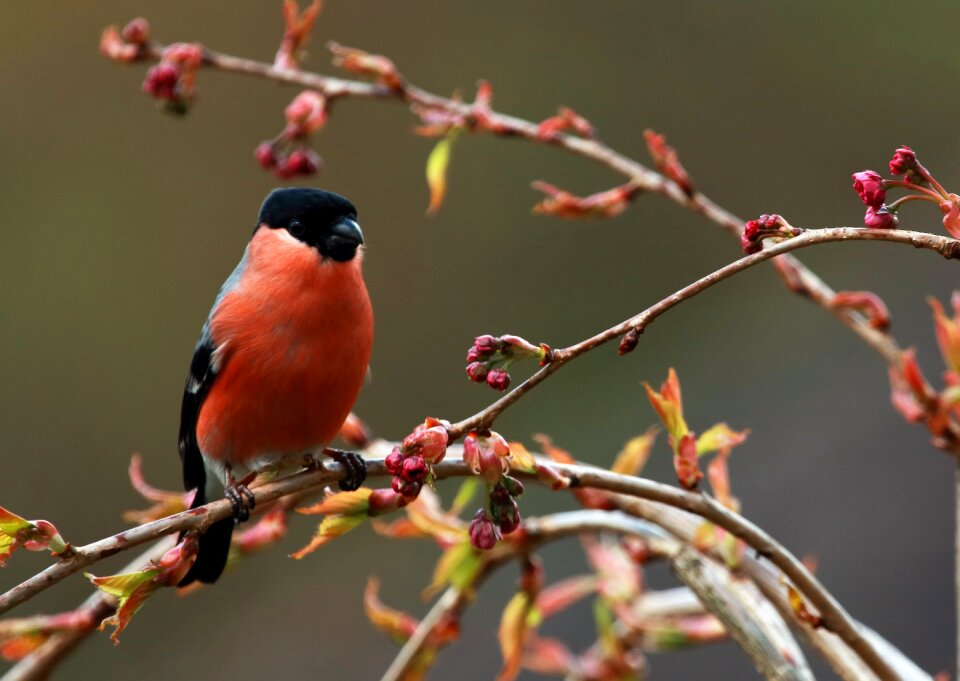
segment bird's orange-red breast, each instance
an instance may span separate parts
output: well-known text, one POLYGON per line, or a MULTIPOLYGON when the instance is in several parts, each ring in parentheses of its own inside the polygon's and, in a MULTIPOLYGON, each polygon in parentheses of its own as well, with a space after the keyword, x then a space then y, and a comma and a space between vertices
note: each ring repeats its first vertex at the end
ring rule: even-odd
MULTIPOLYGON (((250 472, 302 462, 305 454, 319 455, 335 436, 355 402, 367 372, 373 339, 373 314, 361 271, 363 238, 353 204, 336 194, 314 188, 277 189, 264 200, 253 236, 240 263, 221 288, 194 351, 181 408, 180 447, 186 489, 196 489, 193 508, 208 502, 221 487, 231 500, 237 519, 244 520, 252 506, 252 494, 235 482, 250 472)), ((234 520, 230 518, 213 524, 199 538, 197 560, 181 584, 216 581, 224 567, 234 520)), ((349 474, 340 487, 352 490, 361 484, 365 469, 357 456, 339 452, 349 474)))
POLYGON ((221 368, 200 410, 196 431, 202 453, 219 461, 243 464, 264 456, 305 453, 330 443, 353 406, 365 377, 373 340, 372 310, 361 273, 361 253, 347 262, 335 262, 282 231, 261 226, 248 246, 244 273, 235 287, 221 298, 211 322, 211 335, 221 368))

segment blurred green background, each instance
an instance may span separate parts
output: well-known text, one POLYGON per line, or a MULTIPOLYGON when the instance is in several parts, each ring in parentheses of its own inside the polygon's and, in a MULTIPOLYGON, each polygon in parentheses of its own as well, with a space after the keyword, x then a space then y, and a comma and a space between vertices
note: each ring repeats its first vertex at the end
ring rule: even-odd
MULTIPOLYGON (((280 36, 279 2, 277 1, 4 3, 0 13, 0 193, 4 239, 0 253, 0 448, 3 474, 0 504, 28 517, 48 517, 71 541, 82 544, 123 528, 120 512, 143 504, 126 481, 129 456, 141 451, 149 481, 175 488, 181 479, 175 445, 180 395, 191 349, 215 293, 242 253, 262 197, 279 182, 252 162, 252 148, 281 129, 283 108, 297 90, 238 75, 201 72, 197 105, 185 120, 165 116, 139 89, 145 67, 115 65, 96 53, 101 28, 143 14, 160 41, 197 40, 212 48, 270 61, 280 36)), ((484 2, 330 0, 321 16, 305 68, 333 72, 322 44, 330 39, 389 55, 413 82, 436 92, 471 91, 481 76, 493 82, 496 108, 537 121, 568 104, 590 119, 612 146, 645 161, 642 131, 648 126, 665 133, 702 190, 741 216, 778 211, 799 226, 860 225, 863 207, 850 187, 850 172, 868 167, 882 170, 896 145, 910 144, 948 187, 960 186, 956 121, 960 4, 939 2, 484 2)), ((713 289, 655 323, 627 359, 601 348, 561 372, 505 414, 497 429, 514 440, 545 432, 582 459, 603 464, 655 419, 639 384, 679 369, 690 426, 700 431, 720 419, 753 432, 731 461, 733 485, 746 514, 798 553, 818 556, 820 577, 842 603, 933 673, 950 667, 953 656, 951 463, 890 408, 885 366, 824 312, 785 292, 771 269, 762 266, 713 289)), ((355 201, 369 244, 365 269, 378 320, 372 375, 356 409, 384 437, 400 437, 426 415, 460 419, 495 397, 463 376, 463 354, 476 333, 512 333, 561 347, 630 315, 740 254, 735 242, 712 225, 655 196, 642 197, 618 220, 569 223, 531 216, 530 180, 543 179, 585 195, 622 181, 607 170, 553 149, 483 136, 462 138, 454 152, 447 202, 437 217, 425 218, 424 162, 433 142, 409 134, 415 120, 396 104, 346 100, 316 142, 328 167, 314 182, 355 201)), ((114 649, 105 634, 92 637, 55 676, 62 679, 279 678, 372 679, 384 669, 396 650, 363 616, 360 597, 368 574, 381 576, 385 602, 423 613, 418 596, 437 554, 431 545, 383 540, 364 528, 299 563, 284 556, 310 536, 312 520, 296 520, 282 549, 258 556, 187 601, 165 591, 149 602, 114 649)), ((873 289, 890 305, 898 339, 916 348, 931 379, 941 371, 925 296, 944 298, 957 286, 957 266, 930 253, 856 242, 803 252, 801 257, 838 289, 873 289)), ((499 667, 495 627, 516 578, 512 567, 493 578, 465 619, 462 641, 444 653, 432 678, 490 679, 499 667)), ((651 658, 656 679, 751 676, 744 654, 727 645, 651 658)), ((14 612, 22 614, 73 607, 90 589, 79 574, 14 612)), ((593 641, 586 608, 549 622, 545 630, 581 647, 593 641)), ((546 552, 549 581, 581 570, 580 549, 571 541, 546 552)), ((5 589, 47 564, 43 555, 17 554, 0 576, 5 589)), ((904 227, 940 232, 939 213, 923 203, 903 210, 904 227)), ((673 481, 667 445, 661 441, 647 472, 657 480, 673 481)), ((528 514, 569 505, 548 494, 533 494, 523 505, 528 514)), ((672 584, 666 572, 653 571, 652 586, 672 584)), ((103 575, 124 564, 120 557, 95 569, 103 575)))

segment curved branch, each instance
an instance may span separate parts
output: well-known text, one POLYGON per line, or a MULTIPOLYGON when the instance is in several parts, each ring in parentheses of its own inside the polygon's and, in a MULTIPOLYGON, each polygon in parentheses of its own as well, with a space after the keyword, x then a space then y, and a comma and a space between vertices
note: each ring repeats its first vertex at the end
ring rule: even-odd
MULTIPOLYGON (((898 677, 871 643, 863 637, 850 616, 798 559, 768 534, 748 520, 728 510, 710 497, 646 479, 617 474, 587 465, 542 463, 570 479, 571 486, 589 487, 656 501, 694 513, 725 529, 772 562, 791 580, 801 594, 818 609, 825 626, 847 643, 881 679, 893 681, 898 677)), ((39 593, 62 579, 103 558, 159 537, 185 530, 199 530, 231 514, 229 502, 224 499, 143 525, 78 548, 74 556, 57 563, 0 596, 0 612, 5 611, 39 593)), ((343 476, 341 466, 331 464, 329 470, 303 472, 256 488, 258 506, 283 496, 310 490, 316 491, 343 476)), ((438 479, 471 475, 469 468, 462 460, 451 456, 433 467, 438 479)), ((369 477, 389 477, 382 458, 367 463, 369 477)))
MULTIPOLYGON (((947 258, 960 259, 960 241, 950 238, 926 233, 903 230, 881 230, 847 227, 838 227, 805 231, 800 235, 770 246, 755 254, 743 257, 697 280, 636 315, 570 347, 554 351, 551 361, 507 394, 478 413, 453 425, 450 430, 452 437, 460 437, 470 431, 490 426, 502 412, 567 362, 632 330, 642 331, 660 315, 716 284, 757 264, 799 249, 823 243, 857 241, 883 241, 932 250, 947 258)), ((867 325, 871 337, 880 336, 892 343, 889 336, 867 325)), ((899 364, 899 349, 892 350, 899 364)))

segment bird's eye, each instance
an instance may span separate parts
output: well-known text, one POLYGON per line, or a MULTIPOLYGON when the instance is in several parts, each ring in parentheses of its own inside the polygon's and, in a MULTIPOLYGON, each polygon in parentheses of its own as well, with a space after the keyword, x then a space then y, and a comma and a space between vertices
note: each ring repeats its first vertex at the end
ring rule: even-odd
POLYGON ((293 220, 289 223, 288 230, 292 235, 296 237, 300 237, 304 235, 305 231, 305 226, 301 221, 297 220, 293 220))

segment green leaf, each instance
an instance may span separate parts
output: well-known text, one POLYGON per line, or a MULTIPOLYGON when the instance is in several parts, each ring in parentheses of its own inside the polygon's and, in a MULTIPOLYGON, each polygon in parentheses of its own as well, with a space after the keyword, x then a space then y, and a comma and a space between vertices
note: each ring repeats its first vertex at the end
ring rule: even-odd
POLYGON ((438 142, 428 157, 426 168, 426 177, 430 193, 430 201, 427 211, 427 215, 433 215, 438 211, 445 197, 447 184, 447 171, 451 156, 453 144, 459 134, 459 128, 454 127, 450 129, 446 136, 438 142))

